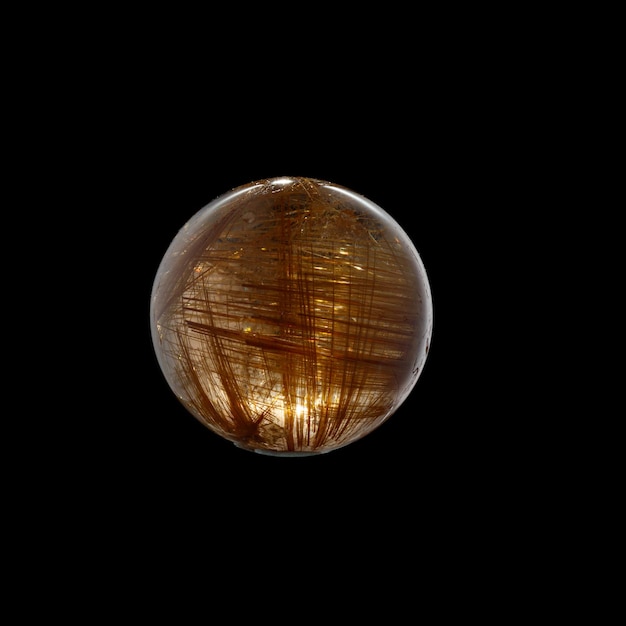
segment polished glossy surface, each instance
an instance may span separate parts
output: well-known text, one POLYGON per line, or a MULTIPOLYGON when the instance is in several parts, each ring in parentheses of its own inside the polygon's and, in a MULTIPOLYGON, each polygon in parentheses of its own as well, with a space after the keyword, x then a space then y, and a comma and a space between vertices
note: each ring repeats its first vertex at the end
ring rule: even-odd
POLYGON ((337 184, 308 178, 285 177, 252 182, 227 192, 197 212, 174 237, 155 275, 150 309, 152 337, 159 364, 170 387, 190 413, 217 434, 246 449, 261 453, 290 456, 317 454, 340 448, 367 435, 392 415, 411 392, 425 364, 432 331, 432 305, 430 287, 420 256, 405 232, 387 212, 363 196, 337 184))

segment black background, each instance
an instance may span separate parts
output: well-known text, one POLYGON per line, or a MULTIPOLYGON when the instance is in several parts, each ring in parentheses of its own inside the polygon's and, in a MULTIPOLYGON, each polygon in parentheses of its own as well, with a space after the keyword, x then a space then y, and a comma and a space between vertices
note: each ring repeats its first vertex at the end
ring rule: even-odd
POLYGON ((42 20, 43 46, 34 25, 7 63, 21 80, 7 91, 15 107, 5 122, 19 145, 8 153, 20 186, 6 208, 20 228, 6 228, 8 286, 5 292, 6 427, 18 424, 20 435, 5 437, 7 546, 17 557, 7 570, 22 592, 20 608, 81 612, 81 624, 103 616, 145 619, 151 608, 162 621, 168 603, 178 624, 187 600, 199 602, 202 618, 238 617, 248 609, 254 619, 335 618, 354 623, 356 611, 394 625, 429 611, 467 615, 544 614, 546 597, 560 616, 564 606, 579 607, 570 594, 599 567, 580 568, 580 538, 595 540, 604 526, 591 532, 580 520, 596 507, 578 496, 586 488, 597 493, 588 458, 606 445, 584 441, 598 410, 575 420, 580 389, 594 364, 578 357, 578 345, 590 341, 587 314, 598 288, 580 259, 587 237, 575 235, 575 251, 564 249, 572 221, 584 229, 599 202, 579 201, 585 177, 577 174, 599 151, 584 149, 585 134, 600 136, 605 77, 584 24, 560 12, 503 13, 446 7, 435 17, 384 7, 368 14, 304 7, 304 11, 235 7, 231 16, 206 8, 207 16, 112 9, 66 19, 65 33, 42 20), (189 217, 222 193, 257 179, 289 175, 316 177, 349 187, 380 205, 405 229, 422 257, 433 290, 434 330, 427 363, 409 398, 385 424, 358 442, 318 457, 276 458, 243 451, 209 431, 181 407, 160 373, 151 342, 149 312, 151 285, 169 243, 189 217), (15 337, 32 341, 27 351, 10 343, 15 337), (597 98, 597 111, 588 112, 583 97, 597 98), (18 65, 29 50, 30 67, 18 65))
POLYGON ((6 69, 20 80, 8 86, 6 126, 18 145, 8 150, 7 180, 19 183, 6 208, 18 228, 6 224, 5 355, 5 512, 9 582, 20 591, 18 608, 81 614, 81 624, 106 617, 179 623, 187 603, 198 603, 201 617, 221 621, 250 612, 253 619, 334 619, 355 622, 358 612, 392 625, 430 614, 494 615, 546 614, 546 598, 560 616, 565 606, 580 608, 570 593, 602 568, 582 566, 585 554, 610 553, 592 543, 604 533, 604 515, 592 533, 582 520, 599 509, 579 495, 586 489, 596 495, 610 471, 594 479, 592 452, 604 454, 606 440, 586 442, 588 432, 603 419, 596 406, 575 417, 592 363, 579 357, 578 346, 592 341, 588 312, 599 289, 581 256, 599 201, 580 198, 587 177, 578 174, 600 151, 585 149, 585 136, 613 136, 602 127, 607 76, 602 52, 611 56, 610 38, 596 49, 582 16, 455 7, 435 16, 382 7, 352 11, 234 6, 232 15, 203 7, 204 16, 166 10, 99 9, 66 18, 55 6, 56 25, 40 12, 26 20, 6 69), (276 458, 243 451, 204 428, 175 400, 158 367, 150 337, 149 298, 158 266, 176 232, 192 215, 223 192, 256 179, 285 175, 317 177, 351 188, 380 205, 405 229, 423 258, 433 294, 434 326, 428 361, 411 395, 386 424, 356 443, 318 457, 276 458))

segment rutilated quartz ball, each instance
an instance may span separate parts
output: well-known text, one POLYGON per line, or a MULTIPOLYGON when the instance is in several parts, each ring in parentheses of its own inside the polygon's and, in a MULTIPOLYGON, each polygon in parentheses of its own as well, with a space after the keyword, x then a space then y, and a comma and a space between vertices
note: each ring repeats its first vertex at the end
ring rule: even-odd
POLYGON ((418 380, 426 361, 433 324, 431 291, 423 263, 411 240, 395 220, 377 204, 343 186, 313 178, 285 177, 255 181, 230 190, 197 211, 175 236, 158 267, 151 294, 150 321, 155 354, 168 385, 190 413, 213 432, 246 450, 278 456, 313 455, 339 449, 366 436, 388 419, 406 399, 418 380))

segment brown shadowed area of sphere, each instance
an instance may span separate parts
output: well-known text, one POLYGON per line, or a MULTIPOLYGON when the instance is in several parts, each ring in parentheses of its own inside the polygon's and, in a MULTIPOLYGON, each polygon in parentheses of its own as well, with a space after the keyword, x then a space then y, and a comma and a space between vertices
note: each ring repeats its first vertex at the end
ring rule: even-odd
POLYGON ((261 453, 287 456, 310 455, 338 449, 367 435, 392 415, 411 392, 424 366, 432 331, 433 317, 430 287, 420 256, 404 231, 382 208, 350 189, 325 181, 299 177, 284 177, 251 182, 219 196, 195 214, 174 237, 156 273, 150 306, 150 322, 156 356, 169 386, 192 415, 217 434, 243 448, 261 453))

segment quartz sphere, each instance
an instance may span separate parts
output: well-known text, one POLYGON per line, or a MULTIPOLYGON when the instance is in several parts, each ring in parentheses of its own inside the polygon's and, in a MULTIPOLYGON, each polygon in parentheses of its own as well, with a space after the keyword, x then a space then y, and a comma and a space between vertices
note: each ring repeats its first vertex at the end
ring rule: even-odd
POLYGON ((151 332, 158 363, 169 386, 188 411, 213 432, 247 450, 279 456, 313 455, 338 449, 362 438, 386 421, 406 399, 416 383, 426 361, 432 331, 433 315, 430 287, 422 260, 408 235, 388 213, 369 199, 341 185, 305 177, 283 177, 254 181, 226 192, 193 215, 174 237, 155 274, 150 303, 151 332))

